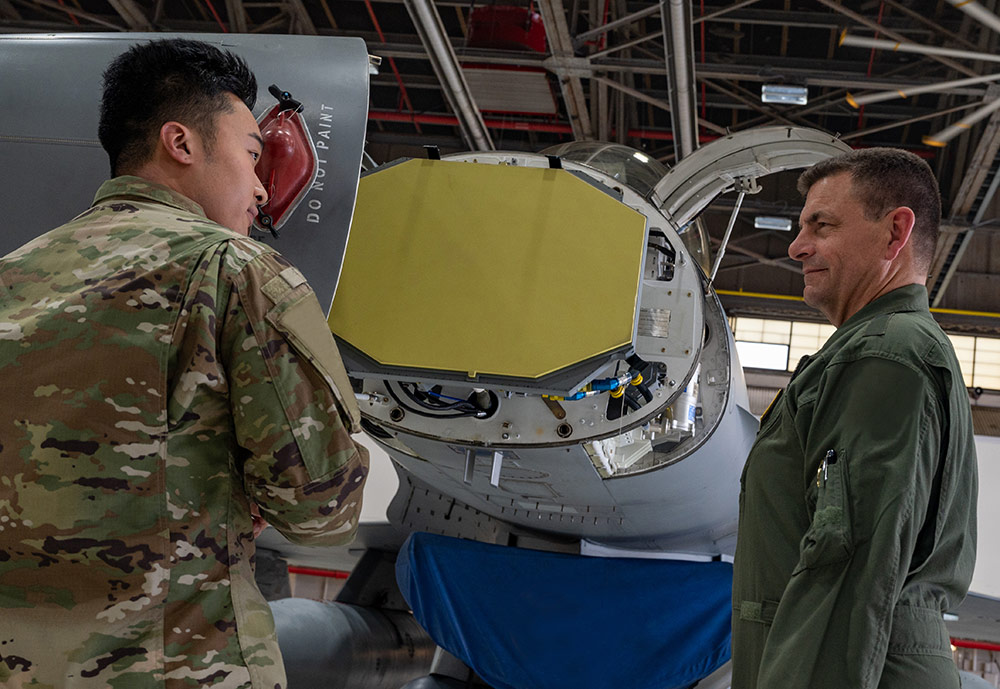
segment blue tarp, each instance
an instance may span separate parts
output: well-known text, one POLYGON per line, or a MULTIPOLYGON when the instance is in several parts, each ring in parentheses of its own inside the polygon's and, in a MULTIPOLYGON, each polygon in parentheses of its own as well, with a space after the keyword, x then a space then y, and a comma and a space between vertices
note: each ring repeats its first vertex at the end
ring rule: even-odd
POLYGON ((423 533, 412 533, 400 551, 396 566, 397 581, 415 616, 438 645, 463 661, 495 689, 668 689, 688 686, 712 672, 729 658, 732 568, 728 563, 585 557, 492 545, 423 533))

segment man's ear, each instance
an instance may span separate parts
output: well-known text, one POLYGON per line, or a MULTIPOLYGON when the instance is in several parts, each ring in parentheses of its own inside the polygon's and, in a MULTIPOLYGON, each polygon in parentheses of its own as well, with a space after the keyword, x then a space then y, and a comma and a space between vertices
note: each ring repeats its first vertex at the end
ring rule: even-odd
POLYGON ((915 215, 910 207, 902 206, 892 211, 889 217, 891 222, 889 230, 889 240, 886 246, 884 255, 885 259, 890 261, 894 260, 908 243, 911 236, 915 220, 915 215))
POLYGON ((183 165, 188 165, 194 162, 194 157, 198 150, 199 141, 191 129, 176 121, 168 121, 162 125, 159 134, 158 144, 162 147, 170 158, 183 165))

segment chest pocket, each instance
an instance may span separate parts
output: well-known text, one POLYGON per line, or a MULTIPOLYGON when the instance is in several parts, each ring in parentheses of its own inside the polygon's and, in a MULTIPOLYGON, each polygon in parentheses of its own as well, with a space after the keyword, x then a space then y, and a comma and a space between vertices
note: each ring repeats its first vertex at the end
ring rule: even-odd
POLYGON ((816 503, 811 524, 801 540, 799 561, 792 574, 848 560, 853 552, 851 529, 848 471, 847 459, 842 452, 839 456, 831 449, 819 466, 816 478, 816 503))

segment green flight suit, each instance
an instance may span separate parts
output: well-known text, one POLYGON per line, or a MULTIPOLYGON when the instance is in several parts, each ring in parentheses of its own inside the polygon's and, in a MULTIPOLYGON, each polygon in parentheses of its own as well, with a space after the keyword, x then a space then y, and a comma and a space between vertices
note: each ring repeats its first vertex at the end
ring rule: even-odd
POLYGON ((977 466, 968 396, 952 346, 929 312, 925 287, 911 284, 879 297, 848 319, 818 353, 801 361, 787 388, 766 411, 741 479, 740 515, 733 589, 733 689, 891 689, 959 689, 959 680, 941 613, 956 607, 966 595, 974 568, 976 545, 977 466))
POLYGON ((172 190, 136 177, 119 177, 103 184, 90 210, 0 259, 0 619, 0 687, 119 689, 210 687, 272 689, 286 685, 271 612, 254 583, 251 499, 272 525, 297 544, 330 545, 348 542, 357 527, 368 456, 348 435, 359 428, 359 411, 321 308, 304 277, 272 248, 209 221, 196 203, 172 190))

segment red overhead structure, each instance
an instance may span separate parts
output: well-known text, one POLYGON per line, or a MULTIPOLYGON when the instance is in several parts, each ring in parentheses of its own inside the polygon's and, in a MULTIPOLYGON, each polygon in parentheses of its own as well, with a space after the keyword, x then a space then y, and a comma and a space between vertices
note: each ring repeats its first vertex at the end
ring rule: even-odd
MULTIPOLYGON (((505 65, 485 64, 463 61, 462 68, 468 87, 480 111, 486 112, 553 117, 558 114, 558 107, 545 69, 530 65, 505 65)), ((469 13, 467 47, 505 51, 513 55, 546 52, 546 32, 540 14, 531 8, 502 5, 486 5, 472 9, 469 13)))
POLYGON ((540 14, 528 8, 498 5, 488 5, 472 9, 469 14, 467 47, 476 48, 499 49, 508 50, 529 49, 539 53, 544 53, 546 49, 545 42, 546 35, 540 14))
MULTIPOLYGON (((486 117, 484 121, 486 127, 503 130, 530 131, 572 135, 572 128, 570 124, 558 121, 532 121, 492 118, 486 117)), ((374 121, 406 122, 420 124, 458 126, 458 118, 453 115, 426 113, 410 113, 389 111, 369 110, 368 119, 374 121)), ((673 135, 670 131, 649 129, 629 129, 627 135, 632 138, 656 140, 673 140, 673 135)), ((701 134, 698 140, 703 143, 721 138, 717 135, 709 135, 701 134)))

